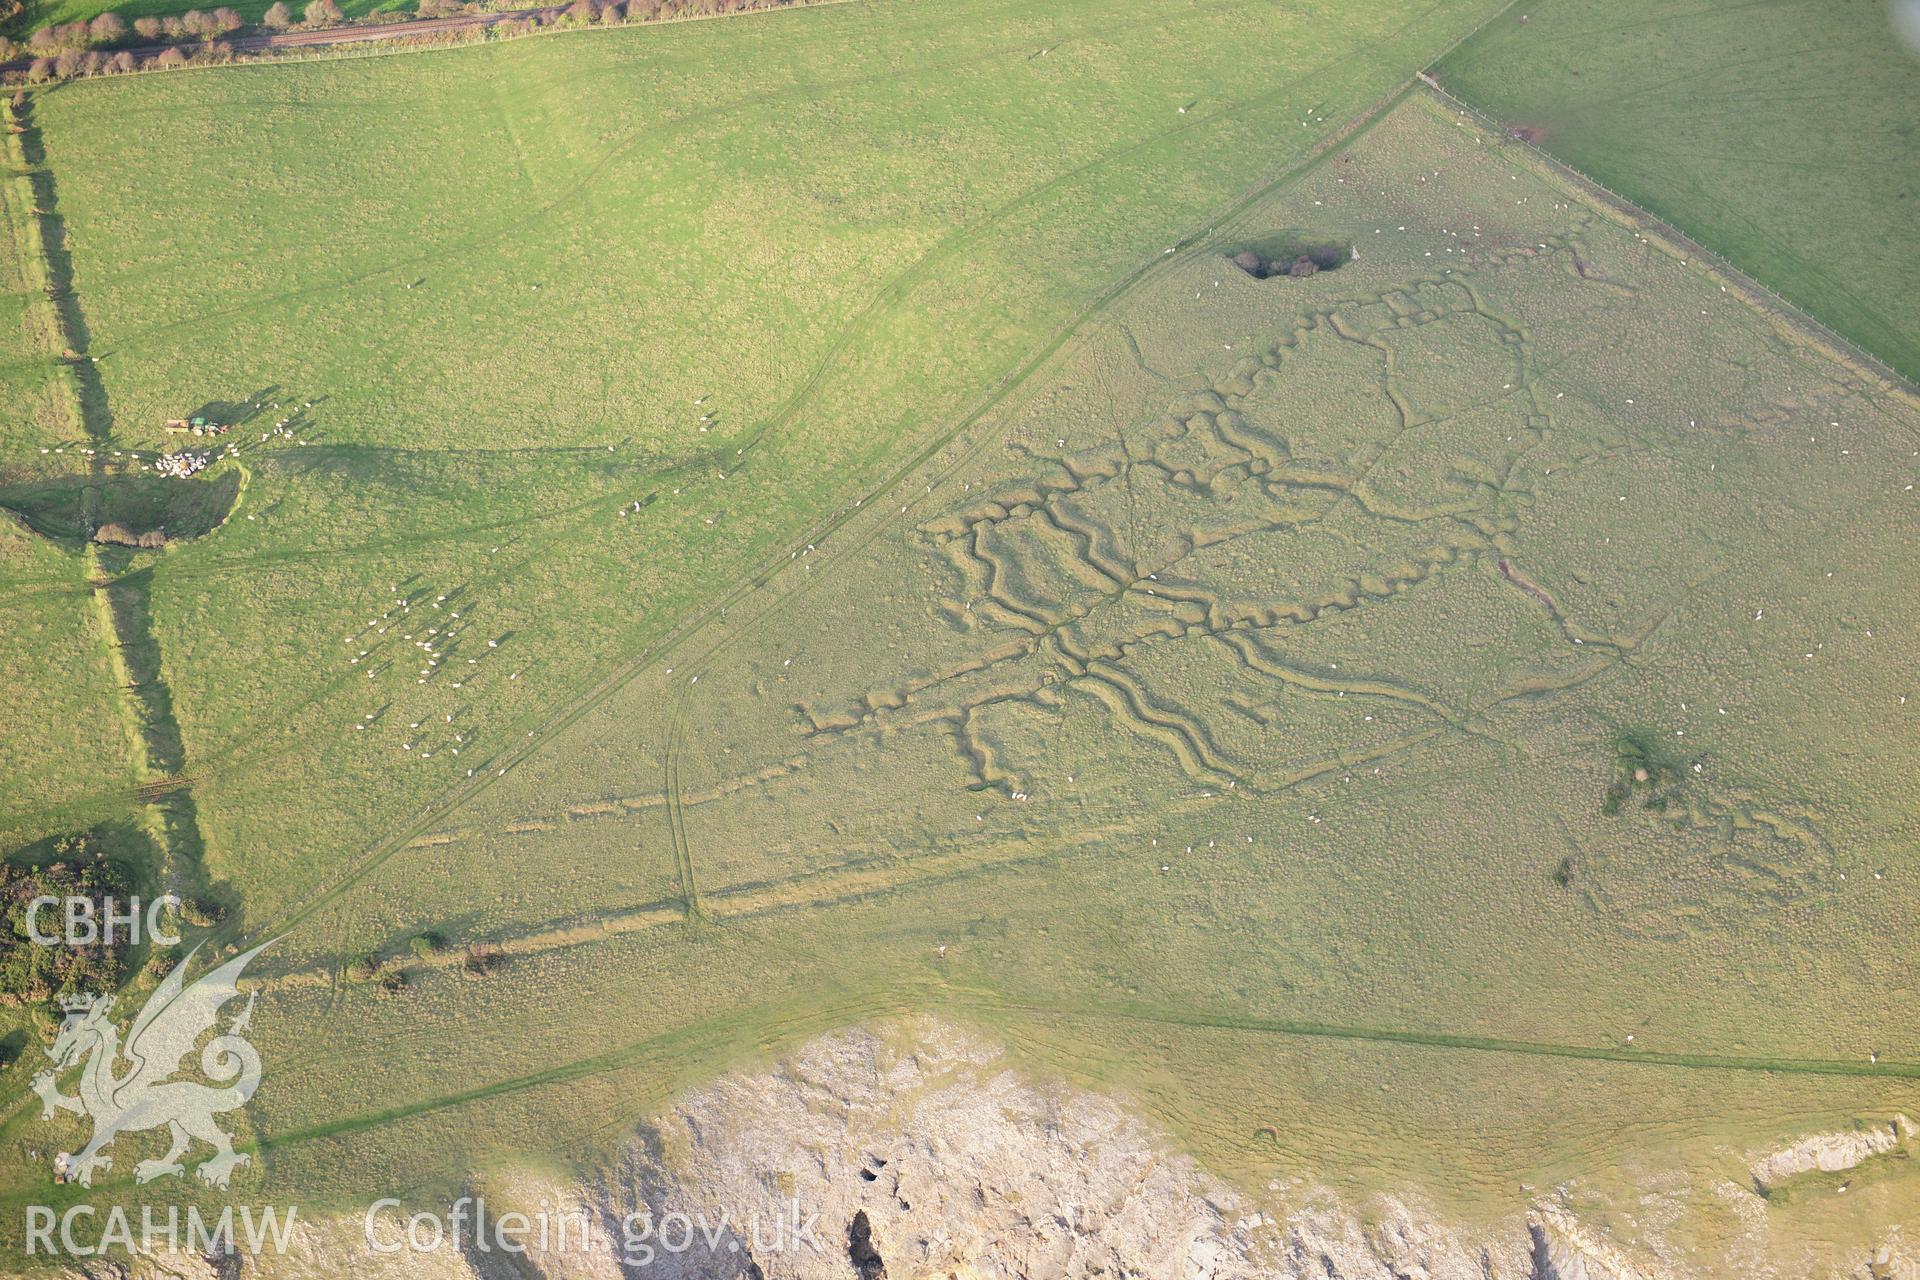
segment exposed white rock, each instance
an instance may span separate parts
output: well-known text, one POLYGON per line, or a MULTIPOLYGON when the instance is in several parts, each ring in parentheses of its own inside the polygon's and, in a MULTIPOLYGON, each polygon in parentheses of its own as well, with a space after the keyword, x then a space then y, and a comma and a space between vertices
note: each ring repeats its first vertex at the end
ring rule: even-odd
POLYGON ((1890 1121, 1853 1130, 1812 1135, 1782 1149, 1770 1153, 1750 1165, 1750 1172, 1756 1186, 1763 1191, 1770 1190, 1796 1175, 1813 1172, 1841 1172, 1856 1167, 1871 1158, 1898 1149, 1914 1132, 1913 1122, 1903 1114, 1895 1114, 1890 1121))
MULTIPOLYGON (((1920 1280, 1896 1224, 1870 1248, 1802 1254, 1783 1268, 1770 1259, 1767 1201, 1723 1179, 1711 1188, 1738 1226, 1722 1259, 1698 1258, 1664 1237, 1663 1223, 1698 1188, 1682 1173, 1652 1174, 1634 1211, 1631 1247, 1599 1230, 1566 1185, 1506 1221, 1459 1227, 1424 1204, 1382 1195, 1356 1202, 1322 1188, 1275 1184, 1258 1200, 1215 1179, 1111 1097, 1044 1083, 1014 1069, 1001 1049, 939 1020, 921 1018, 882 1028, 854 1028, 812 1040, 772 1067, 737 1070, 690 1092, 639 1132, 620 1157, 588 1180, 492 1171, 481 1190, 491 1221, 512 1210, 592 1222, 592 1236, 509 1258, 476 1250, 471 1234, 430 1253, 372 1254, 359 1215, 302 1223, 291 1255, 210 1263, 187 1256, 75 1267, 68 1276, 90 1280, 306 1280, 344 1276, 377 1280, 991 1280, 1581 1280, 1865 1280, 1920 1280)), ((1806 1139, 1754 1163, 1754 1176, 1850 1167, 1907 1139, 1913 1126, 1902 1116, 1882 1127, 1806 1139)))
POLYGON ((1655 1270, 1637 1267, 1612 1247, 1586 1233, 1571 1218, 1550 1210, 1540 1210, 1530 1218, 1529 1228, 1533 1243, 1533 1280, 1667 1280, 1675 1274, 1663 1268, 1655 1270))
POLYGON ((611 1188, 660 1189, 656 1213, 680 1211, 699 1219, 791 1219, 794 1203, 817 1215, 817 1247, 752 1252, 752 1264, 731 1254, 670 1275, 748 1275, 750 1264, 771 1280, 842 1280, 856 1272, 849 1255, 862 1213, 871 1251, 892 1280, 955 1276, 967 1280, 1148 1276, 1161 1280, 1237 1280, 1254 1277, 1374 1280, 1524 1280, 1530 1267, 1524 1223, 1516 1219, 1500 1246, 1450 1233, 1396 1200, 1384 1197, 1356 1209, 1323 1192, 1297 1197, 1281 1217, 1263 1211, 1177 1153, 1109 1098, 1037 1084, 1010 1068, 999 1050, 938 1021, 922 1018, 890 1035, 860 1028, 821 1038, 772 1071, 734 1073, 685 1097, 601 1191, 609 1217, 628 1211, 634 1197, 611 1188))

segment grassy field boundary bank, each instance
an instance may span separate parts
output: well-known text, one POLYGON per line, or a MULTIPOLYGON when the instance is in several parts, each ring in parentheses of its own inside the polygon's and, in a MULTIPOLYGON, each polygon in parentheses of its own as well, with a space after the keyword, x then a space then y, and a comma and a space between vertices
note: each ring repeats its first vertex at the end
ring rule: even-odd
MULTIPOLYGON (((148 603, 151 570, 130 572, 123 552, 110 553, 90 542, 82 548, 88 584, 90 629, 96 630, 117 698, 115 711, 128 733, 138 821, 161 854, 161 866, 152 868, 174 891, 197 889, 203 844, 193 799, 185 787, 168 785, 184 773, 184 738, 174 713, 148 603)), ((75 427, 98 450, 87 448, 88 467, 96 482, 82 490, 82 517, 89 532, 99 518, 100 481, 109 467, 104 452, 113 428, 103 386, 88 355, 89 331, 81 312, 57 205, 56 178, 33 118, 33 95, 21 95, 25 104, 6 103, 10 159, 16 156, 30 167, 12 185, 30 196, 24 242, 31 251, 30 283, 38 284, 45 296, 53 341, 61 346, 54 380, 75 427)))
MULTIPOLYGON (((1417 75, 1400 83, 1313 143, 1294 165, 1242 194, 1200 232, 1197 226, 1160 257, 1151 260, 1111 287, 949 430, 928 443, 881 486, 865 494, 810 537, 809 545, 827 546, 827 538, 863 513, 870 502, 882 514, 852 540, 834 543, 818 562, 829 569, 865 549, 900 519, 875 499, 920 479, 929 489, 952 478, 976 459, 998 437, 988 434, 962 448, 946 466, 928 476, 920 470, 1053 360, 1094 319, 1154 273, 1185 262, 1197 254, 1215 253, 1235 239, 1233 229, 1248 213, 1340 154, 1409 97, 1417 85, 1417 75)), ((681 697, 669 726, 663 787, 669 809, 676 864, 691 885, 695 862, 682 819, 677 762, 684 750, 686 698, 681 697)), ((769 602, 767 608, 728 630, 713 647, 695 659, 703 673, 716 657, 825 577, 815 574, 769 602)), ((718 615, 769 585, 793 560, 779 561, 776 555, 762 572, 730 593, 718 615)), ((1437 61, 1512 8, 1516 0, 1510 0, 1460 36, 1432 61, 1437 61)))
POLYGON ((192 892, 200 850, 197 817, 190 797, 166 766, 168 758, 178 759, 179 728, 171 719, 171 695, 157 675, 145 676, 141 668, 157 662, 157 651, 144 608, 144 577, 137 583, 111 576, 100 562, 103 549, 91 544, 84 549, 89 579, 90 630, 95 633, 115 689, 114 711, 126 734, 134 797, 134 820, 159 856, 159 864, 142 868, 142 873, 176 892, 192 892), (141 605, 136 609, 130 599, 137 593, 141 605))
POLYGON ((1445 89, 1427 73, 1420 78, 1429 104, 1468 118, 1503 145, 1527 157, 1536 173, 1564 186, 1618 222, 1646 234, 1657 247, 1685 261, 1700 261, 1742 302, 1789 331, 1799 341, 1812 344, 1837 362, 1858 369, 1884 384, 1883 391, 1914 407, 1920 407, 1920 385, 1912 380, 1675 225, 1513 131, 1487 111, 1445 89))
MULTIPOLYGON (((117 624, 108 586, 104 578, 98 575, 96 563, 97 549, 89 546, 86 551, 90 580, 96 582, 87 593, 91 626, 102 649, 102 655, 116 687, 123 690, 131 689, 134 682, 117 636, 117 624)), ((136 787, 151 780, 155 775, 144 726, 131 698, 123 696, 115 699, 115 712, 126 734, 136 787)))
POLYGON ((69 314, 75 304, 61 301, 71 290, 53 247, 48 224, 56 215, 54 211, 54 177, 44 158, 30 94, 10 96, 2 112, 7 129, 6 160, 14 172, 8 179, 6 197, 0 200, 0 213, 7 217, 16 249, 23 288, 40 296, 30 305, 30 313, 41 313, 47 348, 40 356, 60 364, 50 381, 62 415, 75 435, 92 434, 79 370, 67 353, 84 351, 82 334, 75 333, 77 316, 69 314))
MULTIPOLYGON (((1228 227, 1250 210, 1318 167, 1403 100, 1417 82, 1410 75, 1336 128, 1323 135, 1280 175, 1259 181, 1214 216, 1192 225, 1166 253, 1154 256, 1095 296, 1083 310, 1065 320, 1048 341, 1001 379, 948 428, 936 433, 877 484, 833 506, 831 516, 809 531, 780 546, 696 612, 550 714, 501 755, 487 760, 480 770, 347 866, 341 876, 317 888, 295 912, 259 926, 286 932, 313 918, 374 870, 543 748, 547 740, 568 728, 647 671, 692 642, 714 622, 792 567, 795 552, 804 545, 828 546, 828 539, 867 513, 879 497, 913 480, 939 482, 965 466, 990 440, 964 442, 966 447, 934 476, 920 470, 1039 372, 1093 319, 1148 277, 1201 253, 1216 253, 1228 227)), ((894 522, 884 516, 858 537, 815 561, 829 564, 867 545, 894 522)), ((1446 47, 1450 51, 1513 6, 1510 0, 1446 47)), ((765 430, 749 438, 743 448, 750 459, 765 430)), ((721 649, 717 648, 693 660, 708 663, 721 649)), ((747 628, 736 624, 727 635, 742 635, 747 628)), ((767 425, 792 410, 789 403, 767 425)), ((898 286, 890 284, 881 296, 891 296, 898 286)))
MULTIPOLYGON (((1284 1020, 1258 1019, 1105 1004, 1057 1006, 1006 999, 989 993, 892 986, 865 997, 853 996, 826 1012, 852 1018, 852 1025, 868 1023, 894 1012, 927 1004, 954 1009, 968 1021, 992 1023, 995 1014, 1106 1018, 1206 1030, 1214 1029, 1323 1039, 1368 1041, 1413 1047, 1597 1061, 1656 1068, 1920 1079, 1920 1063, 1890 1062, 1876 1063, 1644 1051, 1284 1020)), ((552 1083, 560 1083, 627 1067, 648 1053, 682 1040, 717 1034, 727 1038, 729 1023, 717 1022, 647 1037, 599 1054, 437 1098, 419 1100, 289 1132, 261 1137, 255 1149, 264 1150, 335 1136, 552 1083)), ((835 1017, 807 1019, 807 1026, 817 1031, 833 1027, 835 1017)))
MULTIPOLYGON (((498 1169, 610 1158, 678 1084, 795 1051, 815 1019, 931 1014, 1000 1031, 1009 1064, 1124 1099, 1175 1150, 1249 1192, 1292 1170, 1486 1212, 1534 1186, 1721 1167, 1735 1148, 1833 1128, 1920 1088, 1897 953, 1904 798, 1898 685, 1914 602, 1877 589, 1901 558, 1898 483, 1846 455, 1901 453, 1920 416, 1787 332, 1762 294, 1729 299, 1712 266, 1417 87, 1418 60, 1505 0, 1480 0, 1253 47, 1269 15, 1236 10, 1202 35, 1162 9, 1085 75, 1061 54, 962 71, 982 112, 959 113, 945 72, 898 89, 909 9, 854 8, 802 25, 474 53, 473 58, 182 82, 37 98, 121 444, 146 443, 165 414, 238 395, 328 406, 306 451, 261 442, 251 524, 152 556, 101 546, 75 597, 144 570, 192 772, 154 781, 206 799, 204 874, 252 919, 209 912, 213 946, 306 916, 257 974, 260 1052, 278 1083, 232 1125, 257 1162, 241 1189, 342 1204, 375 1183, 409 1195, 498 1169), (910 133, 1004 147, 1034 136, 963 203, 906 206, 899 240, 848 236, 843 286, 815 290, 793 256, 813 224, 767 249, 791 273, 743 330, 711 311, 712 354, 620 328, 620 299, 758 299, 755 249, 782 198, 750 199, 796 150, 864 143, 872 162, 813 173, 817 193, 877 199, 909 161, 894 150, 910 96, 932 104, 910 133), (245 206, 190 256, 123 257, 183 187, 242 190, 286 170, 285 207, 380 183, 429 121, 488 132, 499 153, 439 201, 451 244, 408 242, 435 271, 386 270, 397 219, 326 218, 368 236, 286 249, 288 307, 246 305, 281 285, 245 206), (646 108, 586 111, 661 53, 726 52, 745 42, 816 51, 807 106, 777 81, 698 85, 770 104, 674 133, 689 167, 649 167, 646 108), (394 147, 360 184, 329 170, 337 129, 300 151, 269 130, 304 103, 357 116, 394 101, 466 105, 396 111, 394 147), (392 607, 455 603, 482 676, 457 697, 393 638, 392 607), (598 344, 540 340, 595 313, 606 289, 607 349, 659 382, 660 427, 635 441, 598 344), (633 663, 634 671, 471 804, 459 792, 520 740, 633 663), (528 359, 569 401, 500 431, 489 411, 528 359), (691 476, 685 503, 658 501, 717 412, 717 465, 747 496, 691 476), (1205 99, 1138 73, 1190 42, 1196 71, 1242 64, 1205 99), (442 366, 380 363, 388 348, 476 371, 444 404, 407 404, 442 366), (498 270, 482 260, 498 219, 549 239, 498 270), (834 85, 837 45, 889 55, 858 95, 834 85), (1644 737, 1651 805, 1602 809, 1644 737), (646 216, 637 255, 630 211, 669 186, 688 192, 686 219, 646 216), (1342 240, 1356 250, 1308 280, 1259 277, 1342 240), (657 277, 611 269, 661 252, 669 231, 694 249, 657 277), (443 804, 452 814, 370 869, 396 831, 443 804), (213 120, 175 159, 171 102, 213 120), (1016 268, 1073 271, 1041 292, 1010 286, 1016 268), (467 329, 510 297, 528 323, 467 329), (338 338, 307 366, 272 344, 338 338), (199 296, 156 302, 155 281, 199 280, 199 296), (1091 75, 1114 100, 1084 128, 1091 75), (828 526, 801 566, 777 552, 828 526), (755 467, 728 457, 768 426, 755 467)), ((1012 7, 1001 0, 938 23, 925 54, 961 67, 1012 7)), ((126 748, 104 720, 37 792, 56 802, 126 748)), ((99 710, 136 708, 88 644, 63 643, 99 710)), ((943 162, 896 198, 985 181, 970 152, 964 180, 943 162)), ((10 1193, 39 1195, 38 1152, 13 1160, 10 1193)), ((32 1144, 50 1132, 23 1112, 0 1131, 32 1144)), ((87 472, 63 467, 67 529, 87 472)))
MULTIPOLYGON (((1000 1036, 1006 1018, 1103 1019, 1201 1031, 1223 1031, 1328 1041, 1353 1041, 1420 1049, 1595 1062, 1652 1069, 1920 1080, 1920 1063, 1892 1061, 1864 1062, 1646 1050, 1265 1018, 1115 1003, 1053 1004, 1006 997, 992 991, 910 983, 882 987, 866 993, 835 991, 832 999, 805 1002, 815 1013, 797 1020, 791 1028, 796 1039, 846 1026, 869 1026, 912 1010, 930 1008, 1000 1036)), ((772 1048, 731 1018, 677 1028, 637 1039, 594 1054, 449 1093, 360 1112, 235 1144, 242 1150, 261 1153, 339 1137, 526 1091, 634 1068, 675 1050, 698 1047, 730 1059, 729 1044, 763 1055, 772 1048)))
POLYGON ((171 891, 197 896, 202 888, 199 870, 204 849, 195 804, 186 780, 184 738, 175 714, 150 610, 151 568, 137 570, 124 563, 134 553, 88 544, 83 550, 90 587, 91 619, 103 643, 113 686, 118 692, 116 711, 128 734, 136 819, 160 855, 159 865, 147 869, 171 891))

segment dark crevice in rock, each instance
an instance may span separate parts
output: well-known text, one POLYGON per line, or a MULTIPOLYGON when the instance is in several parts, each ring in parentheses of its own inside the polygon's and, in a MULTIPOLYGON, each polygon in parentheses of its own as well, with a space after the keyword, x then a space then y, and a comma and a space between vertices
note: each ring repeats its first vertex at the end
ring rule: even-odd
POLYGON ((856 1274, 862 1280, 886 1280, 887 1274, 884 1261, 872 1242, 872 1227, 866 1211, 862 1210, 856 1213, 848 1228, 849 1249, 848 1254, 856 1274))
POLYGON ((1551 1247, 1545 1229, 1538 1223, 1533 1223, 1528 1226, 1532 1240, 1529 1280, 1559 1280, 1559 1273, 1551 1258, 1551 1247))

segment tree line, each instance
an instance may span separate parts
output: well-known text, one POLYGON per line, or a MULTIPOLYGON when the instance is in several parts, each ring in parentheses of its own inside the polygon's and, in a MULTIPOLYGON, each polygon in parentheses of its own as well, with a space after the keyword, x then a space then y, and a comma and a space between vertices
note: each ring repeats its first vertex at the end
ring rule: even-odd
MULTIPOLYGON (((126 46, 166 43, 213 42, 242 30, 247 24, 237 10, 223 6, 209 10, 191 9, 177 15, 141 16, 129 23, 117 12, 107 11, 89 20, 52 24, 33 31, 23 48, 0 38, 0 58, 20 53, 57 60, 63 54, 98 52, 110 55, 126 46)), ((286 0, 277 0, 264 14, 259 25, 269 30, 282 30, 303 24, 309 27, 332 26, 346 20, 337 0, 310 0, 298 18, 286 0)))
MULTIPOLYGON (((90 20, 50 25, 33 32, 23 49, 0 37, 0 59, 32 55, 25 77, 29 83, 129 72, 143 66, 159 69, 232 61, 237 51, 225 38, 248 26, 237 10, 225 6, 206 11, 195 9, 176 15, 139 17, 130 25, 116 12, 103 13, 90 20), (169 44, 157 54, 137 59, 133 46, 169 44)), ((805 4, 810 0, 575 0, 567 7, 538 10, 467 31, 422 33, 415 43, 510 38, 545 29, 632 23, 721 15, 805 4)), ((347 22, 338 0, 311 0, 297 13, 287 0, 276 0, 263 14, 258 27, 268 31, 333 27, 347 22)), ((504 0, 418 0, 415 17, 426 19, 499 11, 504 0)), ((406 40, 404 23, 396 23, 395 38, 406 40)))

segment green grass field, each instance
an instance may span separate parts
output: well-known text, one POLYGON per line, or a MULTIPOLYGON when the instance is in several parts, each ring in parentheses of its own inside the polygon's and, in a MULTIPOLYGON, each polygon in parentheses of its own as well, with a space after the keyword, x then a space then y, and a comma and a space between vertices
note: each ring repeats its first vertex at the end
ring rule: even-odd
MULTIPOLYGON (((1531 154, 1405 85, 1498 5, 1320 7, 1101 0, 1057 9, 967 0, 941 6, 859 5, 398 56, 80 82, 34 96, 41 221, 57 220, 90 339, 85 457, 17 414, 0 435, 0 501, 34 521, 0 545, 5 670, 37 695, 0 711, 44 752, 7 752, 0 849, 115 821, 151 833, 155 873, 228 906, 221 941, 276 936, 252 1033, 269 1071, 245 1118, 245 1194, 355 1210, 389 1192, 426 1202, 481 1169, 593 1166, 678 1086, 847 1022, 929 1007, 991 1031, 1037 1072, 1118 1091, 1247 1189, 1298 1176, 1358 1193, 1412 1187, 1465 1219, 1496 1218, 1567 1178, 1607 1205, 1631 1205, 1652 1174, 1681 1180, 1669 1233, 1712 1252, 1748 1211, 1715 1192, 1759 1147, 1920 1103, 1920 1007, 1901 940, 1917 864, 1908 677, 1920 607, 1899 586, 1920 456, 1920 403, 1531 154), (236 452, 163 498, 130 454, 177 446, 162 421, 203 410, 233 422, 236 452), (89 510, 177 534, 165 551, 78 548, 89 510), (1335 269, 1256 280, 1230 260, 1244 248, 1285 262, 1314 245, 1335 269), (392 994, 357 971, 369 955, 408 975, 392 994), (462 971, 469 943, 501 957, 489 977, 462 971), (452 945, 413 959, 422 930, 452 945)), ((1779 1238, 1843 1244, 1915 1195, 1907 1161, 1763 1209, 1779 1238)), ((1 1075, 0 1237, 48 1193, 30 1051, 1 1075)), ((43 343, 0 369, 22 401, 60 369, 43 343)), ((92 1192, 125 1203, 186 1190, 131 1186, 131 1150, 92 1192)))
POLYGON ((214 868, 265 912, 305 895, 417 807, 463 781, 469 759, 499 755, 714 594, 854 495, 891 455, 938 433, 1124 273, 1271 171, 1276 121, 1296 154, 1332 127, 1299 120, 1337 98, 1355 110, 1465 19, 1341 30, 1301 19, 1296 45, 1213 72, 1214 52, 1271 25, 1271 15, 1228 5, 1178 15, 1190 51, 1143 80, 1129 62, 1165 36, 1157 11, 941 16, 842 10, 469 50, 442 58, 69 86, 40 103, 116 441, 155 448, 162 418, 260 395, 266 403, 242 428, 248 503, 218 536, 178 546, 153 568, 153 621, 199 786, 214 868), (377 631, 398 590, 463 595, 459 661, 479 659, 470 693, 442 676, 423 688, 398 636, 377 631), (392 723, 466 716, 467 758, 401 754, 392 723), (484 160, 445 170, 405 164, 401 150, 470 154, 476 130, 484 160), (342 163, 335 124, 348 111, 364 141, 342 163), (297 409, 301 443, 257 437, 297 409), (389 703, 394 710, 379 737, 352 725, 389 703), (752 87, 721 71, 735 64, 766 68, 752 87))
POLYGON ((1910 378, 1920 376, 1920 261, 1888 232, 1920 216, 1920 128, 1908 106, 1920 95, 1920 52, 1897 38, 1886 0, 1844 0, 1819 6, 1784 0, 1680 7, 1651 0, 1597 6, 1570 0, 1543 0, 1518 7, 1447 58, 1437 69, 1444 86, 1512 126, 1538 130, 1540 146, 1674 224, 1910 378))

